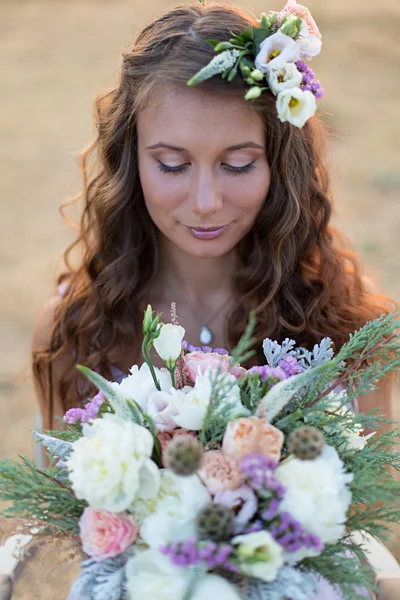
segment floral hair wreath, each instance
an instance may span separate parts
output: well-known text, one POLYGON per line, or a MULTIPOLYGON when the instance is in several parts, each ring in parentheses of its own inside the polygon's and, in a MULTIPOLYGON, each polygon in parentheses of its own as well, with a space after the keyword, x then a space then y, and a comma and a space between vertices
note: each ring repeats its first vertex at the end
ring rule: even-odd
POLYGON ((294 0, 288 0, 283 10, 279 13, 271 11, 267 16, 264 12, 258 22, 260 27, 249 26, 241 35, 235 35, 228 41, 206 40, 218 54, 203 68, 186 83, 193 86, 219 74, 228 81, 232 81, 239 71, 250 88, 245 95, 245 100, 252 100, 258 98, 264 90, 268 89, 277 97, 276 106, 280 122, 288 122, 300 129, 316 110, 316 100, 324 95, 323 89, 311 70, 304 61, 309 61, 320 52, 322 44, 320 31, 308 8, 299 4, 294 0))

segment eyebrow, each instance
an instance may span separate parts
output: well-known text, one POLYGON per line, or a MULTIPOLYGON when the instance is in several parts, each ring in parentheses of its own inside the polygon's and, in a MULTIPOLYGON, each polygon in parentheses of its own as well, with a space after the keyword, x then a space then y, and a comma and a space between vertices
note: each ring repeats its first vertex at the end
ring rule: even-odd
MULTIPOLYGON (((159 143, 146 147, 146 149, 155 150, 153 149, 164 148, 180 152, 184 152, 188 151, 185 148, 164 143, 165 142, 159 142, 159 143)), ((224 150, 229 151, 237 150, 245 148, 251 148, 264 149, 264 147, 251 141, 247 141, 249 142, 244 142, 236 145, 230 146, 224 150)))

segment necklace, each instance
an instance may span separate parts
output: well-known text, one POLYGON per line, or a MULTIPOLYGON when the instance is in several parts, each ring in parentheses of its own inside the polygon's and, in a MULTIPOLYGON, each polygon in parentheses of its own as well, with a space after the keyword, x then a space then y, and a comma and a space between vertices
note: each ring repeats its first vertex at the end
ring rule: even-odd
POLYGON ((199 337, 199 340, 202 345, 209 345, 212 341, 214 336, 210 328, 210 325, 217 317, 227 305, 226 301, 206 320, 201 318, 196 312, 188 301, 184 296, 180 290, 168 283, 168 287, 171 293, 179 296, 181 300, 189 310, 192 314, 195 320, 199 322, 201 325, 199 337))

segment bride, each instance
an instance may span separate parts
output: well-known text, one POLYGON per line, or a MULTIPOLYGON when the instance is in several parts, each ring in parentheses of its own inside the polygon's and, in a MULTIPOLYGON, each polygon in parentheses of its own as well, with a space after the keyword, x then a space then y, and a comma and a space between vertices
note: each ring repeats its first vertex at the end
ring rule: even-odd
MULTIPOLYGON (((290 113, 293 103, 277 113, 277 99, 270 89, 248 96, 249 85, 240 71, 230 82, 217 74, 190 88, 186 83, 214 57, 214 50, 205 40, 225 41, 256 23, 236 7, 195 3, 177 7, 149 24, 139 35, 134 45, 123 53, 118 86, 96 98, 96 138, 82 156, 84 210, 78 239, 65 253, 66 270, 58 280, 58 293, 47 302, 37 317, 33 339, 33 373, 44 429, 54 428, 67 409, 78 405, 95 392, 73 366, 78 362, 119 381, 140 358, 142 313, 148 303, 168 316, 172 301, 177 304, 178 316, 191 345, 231 349, 242 335, 250 309, 257 310, 256 348, 266 336, 280 341, 289 336, 309 348, 326 336, 332 338, 337 352, 353 331, 392 308, 387 298, 374 294, 361 274, 360 258, 344 248, 342 234, 331 227, 332 204, 324 155, 325 131, 317 116, 305 115, 302 123, 290 113), (74 264, 69 257, 74 249, 80 249, 80 260, 74 264)), ((358 400, 362 411, 380 407, 390 417, 390 379, 375 392, 358 400)), ((321 583, 320 600, 338 597, 321 583)))

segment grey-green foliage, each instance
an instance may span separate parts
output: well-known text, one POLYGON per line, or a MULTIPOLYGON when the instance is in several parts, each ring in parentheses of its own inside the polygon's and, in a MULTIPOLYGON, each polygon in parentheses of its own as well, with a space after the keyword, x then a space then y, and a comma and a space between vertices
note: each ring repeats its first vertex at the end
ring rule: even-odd
POLYGON ((119 556, 101 561, 96 561, 89 559, 80 564, 82 571, 72 586, 67 600, 125 600, 126 596, 125 583, 125 566, 128 559, 124 554, 119 556))
POLYGON ((58 458, 59 460, 56 465, 58 467, 61 469, 65 469, 67 466, 66 460, 67 460, 72 450, 72 443, 44 434, 34 431, 33 434, 51 454, 54 458, 58 458))
POLYGON ((266 359, 268 366, 274 368, 279 366, 279 362, 286 356, 293 355, 293 350, 296 344, 294 340, 287 338, 280 345, 277 341, 266 338, 263 342, 263 349, 266 359))
POLYGON ((266 582, 259 579, 250 578, 246 578, 245 583, 245 596, 246 600, 286 600, 288 597, 291 600, 309 600, 315 597, 316 589, 316 579, 312 573, 300 571, 301 570, 288 566, 283 566, 280 570, 276 579, 272 582, 266 582))
POLYGON ((188 81, 188 85, 192 86, 202 82, 218 74, 221 74, 231 69, 236 63, 240 53, 237 49, 227 49, 214 56, 212 60, 188 81))
POLYGON ((20 456, 21 462, 10 460, 0 459, 0 500, 12 502, 12 506, 3 511, 4 516, 34 517, 69 533, 76 533, 78 529, 78 521, 87 503, 77 499, 68 485, 63 482, 57 482, 56 478, 60 469, 54 468, 39 470, 32 460, 20 456))

